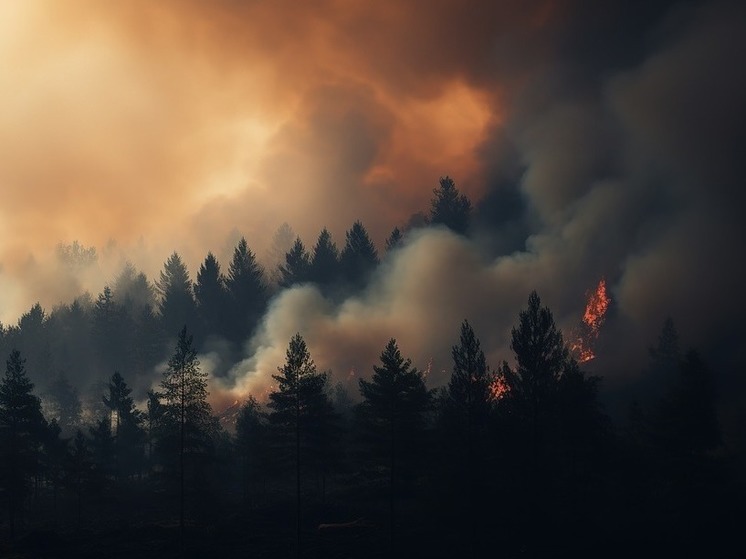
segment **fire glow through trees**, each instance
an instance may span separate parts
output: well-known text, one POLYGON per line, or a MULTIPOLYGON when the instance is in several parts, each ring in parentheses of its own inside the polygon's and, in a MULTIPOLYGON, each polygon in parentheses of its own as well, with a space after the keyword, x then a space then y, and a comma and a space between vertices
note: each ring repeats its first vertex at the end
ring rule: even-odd
POLYGON ((607 292, 605 279, 602 278, 594 291, 588 294, 588 298, 580 326, 571 336, 575 339, 570 343, 570 348, 573 355, 579 363, 584 363, 590 361, 596 357, 594 350, 595 343, 598 338, 600 330, 604 322, 611 300, 607 292))

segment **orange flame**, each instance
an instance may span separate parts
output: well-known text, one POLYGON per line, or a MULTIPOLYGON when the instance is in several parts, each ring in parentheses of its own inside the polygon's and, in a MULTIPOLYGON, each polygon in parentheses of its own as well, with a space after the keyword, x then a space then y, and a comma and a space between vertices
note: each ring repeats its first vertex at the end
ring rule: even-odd
POLYGON ((593 348, 598 337, 600 329, 605 320, 605 316, 611 300, 607 293, 606 284, 605 279, 602 278, 593 292, 588 295, 588 299, 582 319, 582 322, 579 330, 574 332, 573 336, 575 339, 570 345, 570 349, 579 363, 585 363, 595 358, 595 354, 593 348))
POLYGON ((509 387, 505 381, 501 376, 496 376, 490 384, 489 388, 490 394, 490 400, 494 401, 499 400, 509 391, 509 387))

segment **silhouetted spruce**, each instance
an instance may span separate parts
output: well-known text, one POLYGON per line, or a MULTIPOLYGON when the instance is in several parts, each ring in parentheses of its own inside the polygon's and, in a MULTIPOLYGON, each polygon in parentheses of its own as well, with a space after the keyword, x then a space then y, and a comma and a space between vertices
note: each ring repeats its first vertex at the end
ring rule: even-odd
POLYGON ((200 266, 194 286, 194 290, 197 307, 197 312, 206 335, 220 335, 225 336, 228 332, 224 323, 226 318, 232 310, 229 303, 229 296, 226 284, 226 279, 221 270, 220 265, 213 253, 209 251, 204 261, 200 266))
POLYGON ((163 407, 160 421, 163 428, 160 442, 163 446, 162 452, 175 454, 179 483, 180 507, 180 528, 183 536, 185 521, 185 510, 186 472, 187 467, 194 468, 198 466, 198 461, 208 453, 211 447, 211 437, 215 428, 207 398, 207 373, 201 370, 193 344, 193 339, 184 327, 179 334, 174 353, 169 360, 160 385, 162 390, 163 407))
POLYGON ((106 370, 120 369, 129 372, 134 369, 134 355, 131 349, 134 339, 134 326, 130 315, 121 304, 115 301, 111 288, 107 285, 97 298, 92 313, 92 338, 94 342, 100 368, 106 370))
POLYGON ((247 246, 246 240, 242 237, 234 250, 227 277, 226 284, 231 304, 229 336, 235 343, 242 343, 248 339, 265 310, 267 301, 267 287, 262 267, 258 263, 254 254, 247 246))
POLYGON ((22 513, 30 488, 31 480, 38 467, 38 452, 45 426, 45 422, 41 412, 40 400, 33 393, 33 385, 27 376, 25 370, 25 361, 18 350, 13 350, 7 359, 5 375, 0 384, 0 485, 3 489, 2 500, 8 515, 11 540, 15 538, 17 520, 22 513))
POLYGON ((177 331, 184 325, 194 329, 196 314, 196 305, 193 297, 192 286, 187 269, 178 253, 174 252, 165 263, 159 279, 156 283, 156 288, 160 297, 158 307, 163 331, 170 334, 177 331))
POLYGON ((453 369, 441 406, 440 426, 445 445, 441 464, 445 469, 448 480, 443 483, 452 490, 453 506, 459 527, 466 532, 466 548, 474 555, 479 547, 478 540, 481 540, 480 525, 485 516, 479 511, 486 507, 486 486, 489 454, 493 447, 489 438, 488 428, 495 397, 493 390, 494 375, 490 372, 478 339, 469 323, 465 320, 461 326, 459 344, 452 347, 453 369))
POLYGON ((284 261, 279 267, 280 278, 279 285, 286 288, 309 281, 311 264, 310 257, 305 248, 299 236, 295 241, 291 249, 286 253, 284 261))
POLYGON ((340 266, 338 249, 332 239, 328 230, 325 227, 320 233, 312 253, 310 269, 310 280, 316 283, 322 290, 332 286, 340 280, 340 266))
POLYGON ((115 299, 134 320, 146 305, 152 307, 156 304, 155 295, 155 288, 150 283, 144 273, 138 271, 132 263, 126 262, 122 270, 116 278, 112 286, 113 295, 115 299))
POLYGON ((415 368, 411 368, 411 360, 403 358, 395 339, 390 339, 380 357, 381 366, 373 366, 374 373, 370 381, 359 379, 360 391, 363 399, 358 408, 358 416, 364 439, 370 449, 373 463, 388 469, 390 537, 393 543, 395 520, 395 502, 400 483, 415 471, 413 467, 422 451, 423 435, 425 428, 425 414, 431 409, 432 393, 426 388, 422 374, 415 368))
POLYGON ((269 420, 276 430, 276 436, 280 438, 277 442, 283 444, 286 456, 294 463, 296 483, 296 510, 297 544, 300 550, 301 518, 301 474, 306 462, 316 459, 322 446, 329 444, 325 437, 330 435, 328 424, 333 420, 333 409, 325 390, 328 380, 327 373, 318 373, 303 338, 297 333, 290 341, 286 354, 286 362, 273 377, 277 383, 277 389, 270 393, 268 406, 270 409, 269 420))
POLYGON ((115 372, 112 376, 108 385, 108 395, 104 395, 102 399, 104 404, 110 411, 112 420, 111 424, 114 441, 114 473, 117 478, 121 476, 132 476, 142 471, 144 457, 143 452, 143 446, 145 439, 145 433, 141 426, 143 421, 142 414, 136 409, 131 395, 132 391, 119 373, 115 372))
POLYGON ((400 247, 403 241, 403 237, 401 232, 399 228, 395 227, 390 234, 386 241, 385 246, 387 253, 395 249, 400 247))
POLYGON ((459 192, 453 180, 449 176, 440 177, 438 188, 433 189, 434 196, 431 200, 430 223, 437 225, 442 224, 457 233, 465 234, 468 230, 471 213, 471 203, 467 197, 459 192))
POLYGON ((373 243, 368 235, 367 231, 360 221, 356 221, 346 234, 346 242, 340 256, 340 265, 345 279, 350 287, 357 289, 364 287, 368 280, 370 275, 375 269, 379 262, 377 252, 373 243))

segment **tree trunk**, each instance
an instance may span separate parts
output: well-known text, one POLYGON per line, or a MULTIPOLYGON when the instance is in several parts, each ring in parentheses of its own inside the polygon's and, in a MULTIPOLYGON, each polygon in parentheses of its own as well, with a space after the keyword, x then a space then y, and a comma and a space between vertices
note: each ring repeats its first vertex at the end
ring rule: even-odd
POLYGON ((185 525, 184 517, 185 497, 185 476, 184 465, 185 443, 185 407, 184 403, 185 397, 182 387, 181 415, 180 428, 180 534, 182 557, 183 555, 184 547, 185 525))
POLYGON ((296 478, 297 508, 296 515, 297 549, 297 557, 300 557, 301 547, 301 472, 300 443, 300 394, 297 394, 296 399, 296 423, 295 427, 296 433, 296 478))

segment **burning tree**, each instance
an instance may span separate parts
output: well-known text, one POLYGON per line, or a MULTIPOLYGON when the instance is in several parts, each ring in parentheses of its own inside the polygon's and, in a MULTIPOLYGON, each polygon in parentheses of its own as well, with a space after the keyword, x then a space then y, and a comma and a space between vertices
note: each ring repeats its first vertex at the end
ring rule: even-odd
POLYGON ((604 323, 611 300, 607 293, 605 280, 601 278, 595 290, 587 295, 587 302, 579 328, 573 331, 573 342, 569 345, 573 355, 579 363, 585 363, 595 358, 594 347, 599 335, 600 329, 604 323))

